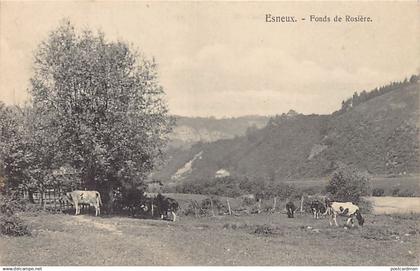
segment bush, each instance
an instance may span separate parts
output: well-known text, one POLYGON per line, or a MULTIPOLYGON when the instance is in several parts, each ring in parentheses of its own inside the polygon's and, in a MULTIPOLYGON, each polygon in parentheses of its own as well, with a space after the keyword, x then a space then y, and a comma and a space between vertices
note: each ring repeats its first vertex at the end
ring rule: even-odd
POLYGON ((383 188, 375 188, 374 190, 373 188, 372 195, 372 196, 379 197, 384 195, 385 191, 383 188))
POLYGON ((217 214, 222 213, 222 214, 227 212, 228 208, 218 199, 211 197, 213 198, 207 198, 201 201, 201 209, 206 211, 209 215, 212 212, 211 201, 213 201, 213 209, 216 215, 217 214))
POLYGON ((193 216, 197 215, 201 215, 203 214, 203 210, 201 208, 199 204, 196 200, 190 200, 187 205, 183 208, 181 210, 180 214, 184 215, 185 216, 193 215, 193 216))
POLYGON ((392 192, 392 196, 398 196, 400 192, 400 188, 396 187, 397 188, 393 188, 392 192))
POLYGON ((406 189, 408 188, 401 190, 400 190, 397 195, 400 197, 415 197, 415 191, 411 189, 406 189))
POLYGON ((359 201, 358 205, 362 214, 365 213, 371 213, 373 211, 373 207, 371 202, 370 201, 363 198, 362 197, 359 201))
POLYGON ((330 193, 334 201, 349 201, 354 203, 358 203, 360 201, 360 197, 363 196, 370 195, 371 185, 370 179, 367 174, 368 173, 363 173, 356 169, 355 168, 343 165, 339 165, 339 167, 333 174, 332 178, 329 183, 326 187, 326 192, 330 193))
POLYGON ((15 236, 19 236, 30 235, 30 232, 27 225, 25 225, 23 221, 14 215, 9 216, 5 215, 1 214, 3 215, 0 215, 0 233, 4 235, 15 236))
POLYGON ((13 236, 17 236, 30 235, 30 232, 28 228, 20 218, 16 217, 15 212, 24 210, 25 205, 22 201, 18 196, 18 193, 10 193, 8 194, 0 194, 0 234, 5 235, 13 236))
POLYGON ((141 208, 139 207, 143 204, 144 198, 144 189, 135 187, 122 187, 114 191, 114 196, 115 198, 114 203, 114 207, 117 211, 121 211, 128 210, 130 215, 134 216, 136 212, 141 208))

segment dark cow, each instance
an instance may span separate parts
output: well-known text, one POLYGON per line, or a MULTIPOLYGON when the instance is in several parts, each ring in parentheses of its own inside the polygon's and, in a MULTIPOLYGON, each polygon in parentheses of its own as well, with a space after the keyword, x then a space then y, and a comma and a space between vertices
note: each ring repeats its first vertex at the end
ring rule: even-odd
POLYGON ((296 209, 296 207, 292 201, 289 201, 286 205, 286 209, 288 218, 294 218, 294 212, 296 209))
POLYGON ((156 197, 156 203, 159 215, 160 215, 161 219, 168 216, 168 213, 170 213, 172 218, 172 221, 176 222, 176 213, 179 208, 179 205, 177 201, 171 198, 166 197, 159 193, 156 197))
POLYGON ((311 203, 310 207, 315 219, 319 219, 321 214, 325 213, 326 209, 325 205, 319 200, 313 200, 311 203))
POLYGON ((145 197, 142 201, 142 203, 140 207, 140 209, 144 214, 148 214, 152 217, 155 217, 158 212, 158 208, 157 203, 155 198, 151 197, 145 197))

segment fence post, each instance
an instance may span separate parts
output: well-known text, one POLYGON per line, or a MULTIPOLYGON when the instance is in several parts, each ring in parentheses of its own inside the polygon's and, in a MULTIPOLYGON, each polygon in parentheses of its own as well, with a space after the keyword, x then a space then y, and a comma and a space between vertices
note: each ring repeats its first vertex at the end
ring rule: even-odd
POLYGON ((215 215, 213 205, 213 201, 211 197, 210 196, 210 200, 212 212, 212 216, 214 217, 215 215))
POLYGON ((303 205, 304 197, 302 194, 301 198, 300 211, 302 214, 303 212, 303 205))
POLYGON ((261 207, 262 199, 260 199, 262 198, 258 199, 258 214, 261 213, 261 207))
POLYGON ((152 219, 154 216, 154 211, 153 202, 153 198, 152 196, 151 203, 151 211, 152 219))
POLYGON ((46 194, 44 188, 42 191, 42 207, 45 212, 46 209, 46 194))
POLYGON ((272 206, 272 210, 274 213, 276 209, 277 197, 274 197, 273 208, 272 206))
POLYGON ((229 215, 232 215, 231 208, 229 201, 229 199, 227 199, 227 203, 228 207, 229 215))
POLYGON ((194 208, 195 216, 195 218, 198 218, 198 203, 195 201, 192 202, 194 208))

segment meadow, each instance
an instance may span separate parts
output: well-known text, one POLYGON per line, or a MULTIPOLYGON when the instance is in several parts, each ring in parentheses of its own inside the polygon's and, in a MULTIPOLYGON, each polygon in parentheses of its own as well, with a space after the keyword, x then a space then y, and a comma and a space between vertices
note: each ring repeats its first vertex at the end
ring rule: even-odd
MULTIPOLYGON (((407 265, 420 265, 420 214, 364 214, 366 221, 364 227, 344 228, 345 218, 339 219, 340 227, 330 227, 327 218, 316 220, 309 214, 297 213, 295 218, 289 219, 281 208, 278 212, 235 216, 223 215, 197 217, 180 215, 177 222, 112 216, 94 217, 91 213, 78 216, 66 214, 54 214, 42 212, 19 214, 29 224, 33 236, 17 237, 0 236, 0 265, 214 265, 244 265, 248 266, 283 265, 390 265, 394 266, 407 265)), ((188 199, 188 195, 179 195, 186 203, 188 199)), ((198 200, 202 197, 195 195, 198 200)))

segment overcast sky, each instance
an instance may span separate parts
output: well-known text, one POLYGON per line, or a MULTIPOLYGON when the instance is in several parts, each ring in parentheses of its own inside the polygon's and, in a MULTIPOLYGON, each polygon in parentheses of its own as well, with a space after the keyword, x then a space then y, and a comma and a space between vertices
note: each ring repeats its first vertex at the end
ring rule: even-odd
POLYGON ((0 8, 0 99, 8 104, 21 103, 27 98, 26 92, 31 75, 32 55, 37 46, 58 24, 65 16, 78 28, 102 29, 109 40, 122 40, 132 43, 147 55, 155 57, 159 65, 159 72, 171 113, 189 116, 236 116, 253 114, 262 115, 280 114, 292 109, 302 113, 330 113, 339 108, 341 101, 351 96, 354 91, 367 90, 419 72, 420 56, 420 6, 417 2, 403 3, 390 2, 316 3, 303 2, 265 3, 197 3, 97 2, 2 2, 0 8), (365 15, 372 17, 373 23, 309 23, 310 14, 321 16, 350 15, 365 15), (266 23, 265 18, 266 13, 299 17, 298 23, 266 23), (301 21, 302 16, 308 19, 301 21))

